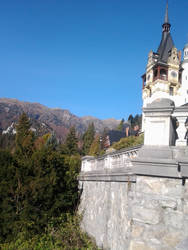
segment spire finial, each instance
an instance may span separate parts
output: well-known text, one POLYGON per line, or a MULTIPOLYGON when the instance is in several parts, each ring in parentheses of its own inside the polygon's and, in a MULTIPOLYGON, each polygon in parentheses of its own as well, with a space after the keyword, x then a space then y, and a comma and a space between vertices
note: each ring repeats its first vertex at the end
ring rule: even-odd
POLYGON ((169 23, 168 14, 168 0, 166 2, 166 8, 165 19, 165 23, 169 23))
POLYGON ((168 15, 168 0, 166 2, 166 8, 165 17, 164 24, 162 25, 163 29, 163 32, 169 32, 170 30, 171 24, 170 26, 168 15))

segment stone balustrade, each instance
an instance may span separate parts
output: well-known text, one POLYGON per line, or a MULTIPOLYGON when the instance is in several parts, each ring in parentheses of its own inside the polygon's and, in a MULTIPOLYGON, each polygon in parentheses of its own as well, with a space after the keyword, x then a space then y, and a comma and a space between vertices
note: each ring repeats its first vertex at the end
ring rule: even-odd
POLYGON ((131 160, 137 157, 138 153, 139 148, 140 150, 141 145, 137 146, 126 149, 121 150, 105 154, 105 155, 100 157, 86 156, 82 158, 82 161, 81 172, 97 171, 106 170, 110 170, 114 169, 125 168, 130 169, 132 166, 131 160))

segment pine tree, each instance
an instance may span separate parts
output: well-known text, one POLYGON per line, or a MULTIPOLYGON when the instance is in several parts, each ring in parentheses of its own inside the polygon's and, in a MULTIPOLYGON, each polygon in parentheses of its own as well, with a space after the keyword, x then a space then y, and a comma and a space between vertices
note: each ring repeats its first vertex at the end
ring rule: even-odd
POLYGON ((16 127, 16 153, 23 157, 28 158, 29 155, 30 157, 33 151, 34 141, 34 134, 30 129, 31 125, 29 119, 25 113, 23 113, 20 117, 18 123, 16 127))
POLYGON ((64 145, 65 147, 67 152, 65 152, 69 155, 73 155, 77 154, 79 150, 78 149, 78 139, 76 135, 76 132, 74 127, 71 127, 68 134, 64 145))
POLYGON ((89 150, 94 139, 95 134, 95 130, 94 125, 92 122, 91 124, 89 124, 87 131, 84 133, 83 138, 83 146, 82 151, 83 149, 83 154, 86 155, 89 153, 89 150))
POLYGON ((89 152, 89 155, 96 156, 98 156, 99 155, 101 150, 100 141, 100 136, 96 136, 96 137, 91 145, 89 152))
POLYGON ((0 242, 7 238, 7 236, 11 234, 12 233, 13 225, 16 216, 14 206, 14 200, 16 197, 12 194, 15 187, 15 181, 16 169, 14 165, 14 160, 12 156, 9 151, 0 150, 0 242))
POLYGON ((133 119, 134 119, 131 113, 128 118, 128 121, 132 127, 133 119))
POLYGON ((123 131, 124 119, 123 117, 119 124, 117 128, 117 130, 122 131, 123 131))

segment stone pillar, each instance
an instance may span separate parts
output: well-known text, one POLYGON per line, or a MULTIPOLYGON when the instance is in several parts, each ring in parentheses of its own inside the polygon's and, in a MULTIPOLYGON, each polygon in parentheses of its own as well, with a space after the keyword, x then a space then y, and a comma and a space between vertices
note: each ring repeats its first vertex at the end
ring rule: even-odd
POLYGON ((143 108, 143 112, 145 117, 145 128, 144 141, 144 145, 151 146, 169 146, 173 145, 172 139, 173 137, 173 133, 171 117, 172 114, 174 109, 174 102, 169 99, 163 98, 162 99, 158 99, 153 102, 150 104, 148 104, 146 108, 143 108))
POLYGON ((85 172, 93 170, 96 168, 94 166, 94 169, 92 169, 92 161, 90 161, 95 159, 95 157, 91 156, 85 156, 83 157, 82 158, 81 171, 85 172))
POLYGON ((186 146, 187 144, 187 140, 185 138, 186 130, 185 126, 185 122, 187 117, 183 116, 178 117, 177 115, 176 119, 177 118, 179 125, 177 129, 176 130, 178 135, 178 139, 176 141, 176 146, 186 146))
POLYGON ((178 135, 178 139, 176 141, 176 146, 187 146, 187 140, 185 138, 186 130, 185 126, 185 122, 188 116, 188 106, 186 105, 182 105, 184 106, 177 107, 174 111, 173 116, 176 117, 177 120, 179 124, 178 128, 176 130, 178 135))

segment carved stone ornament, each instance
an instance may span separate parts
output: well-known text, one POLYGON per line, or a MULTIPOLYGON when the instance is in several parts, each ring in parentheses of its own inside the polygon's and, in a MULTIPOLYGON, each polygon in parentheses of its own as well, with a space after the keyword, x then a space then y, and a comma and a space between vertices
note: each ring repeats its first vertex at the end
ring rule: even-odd
POLYGON ((152 64, 153 62, 153 52, 151 50, 148 55, 148 66, 152 64))
POLYGON ((178 53, 177 49, 174 47, 173 47, 171 51, 169 53, 168 63, 174 64, 178 65, 179 64, 178 53))

